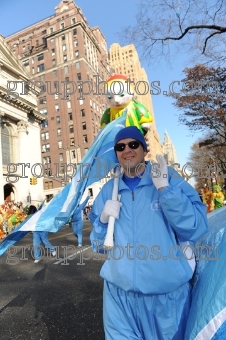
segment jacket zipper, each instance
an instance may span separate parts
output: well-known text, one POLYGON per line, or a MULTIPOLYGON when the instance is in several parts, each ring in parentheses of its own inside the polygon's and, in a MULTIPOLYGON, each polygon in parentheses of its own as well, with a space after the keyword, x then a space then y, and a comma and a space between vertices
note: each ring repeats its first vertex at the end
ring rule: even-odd
POLYGON ((134 192, 132 190, 132 201, 134 201, 134 192))

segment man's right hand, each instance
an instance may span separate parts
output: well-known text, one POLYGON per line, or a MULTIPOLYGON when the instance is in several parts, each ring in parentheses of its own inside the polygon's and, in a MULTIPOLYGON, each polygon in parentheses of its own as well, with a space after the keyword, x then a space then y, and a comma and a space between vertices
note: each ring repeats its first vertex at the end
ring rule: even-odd
POLYGON ((120 218, 119 217, 120 209, 122 205, 122 203, 118 201, 111 200, 107 200, 104 206, 104 208, 102 212, 100 217, 100 221, 103 223, 108 223, 109 217, 109 216, 113 216, 116 219, 120 218))

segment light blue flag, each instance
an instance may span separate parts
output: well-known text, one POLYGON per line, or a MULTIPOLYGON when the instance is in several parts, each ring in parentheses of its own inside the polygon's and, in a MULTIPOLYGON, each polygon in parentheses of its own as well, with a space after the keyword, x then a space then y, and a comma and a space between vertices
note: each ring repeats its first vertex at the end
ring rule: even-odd
POLYGON ((115 135, 125 126, 126 114, 108 124, 99 132, 90 148, 82 160, 81 164, 78 166, 77 171, 72 180, 66 187, 51 200, 49 204, 45 206, 31 217, 22 222, 12 233, 5 238, 0 246, 0 256, 11 246, 24 236, 25 236, 28 231, 40 231, 57 232, 64 224, 68 222, 73 213, 78 206, 85 191, 88 186, 104 177, 106 177, 108 173, 117 163, 117 159, 114 150, 114 141, 115 135))
POLYGON ((192 295, 192 302, 184 340, 226 340, 226 207, 223 207, 208 214, 209 230, 199 241, 197 244, 203 246, 203 249, 199 248, 200 250, 199 258, 204 258, 198 261, 194 281, 194 285, 192 295))

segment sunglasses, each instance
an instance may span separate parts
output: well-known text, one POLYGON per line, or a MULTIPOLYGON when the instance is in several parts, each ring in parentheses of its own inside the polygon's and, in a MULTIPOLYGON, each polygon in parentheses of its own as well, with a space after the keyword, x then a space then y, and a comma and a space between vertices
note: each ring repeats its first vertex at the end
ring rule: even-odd
POLYGON ((128 145, 130 149, 138 149, 141 144, 139 141, 135 140, 132 141, 128 142, 130 143, 117 143, 114 147, 115 151, 120 152, 124 151, 126 147, 126 145, 128 145))

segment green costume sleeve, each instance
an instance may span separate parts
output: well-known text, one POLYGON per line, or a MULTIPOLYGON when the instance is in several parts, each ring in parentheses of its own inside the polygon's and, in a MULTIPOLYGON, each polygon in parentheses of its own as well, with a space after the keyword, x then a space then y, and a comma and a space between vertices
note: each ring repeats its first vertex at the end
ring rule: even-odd
POLYGON ((102 128, 109 123, 110 123, 110 108, 109 108, 107 109, 106 109, 101 119, 100 124, 100 128, 102 128))

